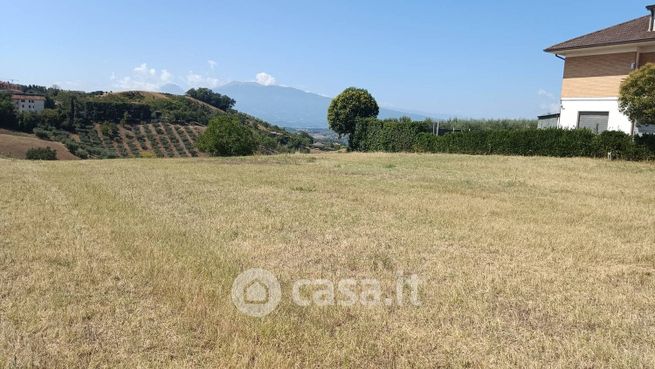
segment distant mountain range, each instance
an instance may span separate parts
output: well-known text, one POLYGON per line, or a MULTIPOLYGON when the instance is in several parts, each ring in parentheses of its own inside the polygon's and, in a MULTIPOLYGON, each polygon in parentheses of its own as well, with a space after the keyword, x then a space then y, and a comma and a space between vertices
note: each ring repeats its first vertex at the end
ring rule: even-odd
POLYGON ((181 86, 174 84, 170 83, 164 85, 159 88, 159 92, 172 94, 175 95, 183 95, 187 92, 180 87, 181 86))
MULTIPOLYGON (((266 86, 251 82, 233 82, 215 89, 215 92, 229 96, 237 101, 235 108, 238 110, 282 127, 299 128, 328 128, 327 113, 331 98, 289 87, 275 86, 266 86)), ((407 116, 415 120, 423 120, 428 118, 426 115, 389 109, 381 107, 379 117, 383 119, 407 116)), ((430 116, 438 119, 449 117, 444 115, 430 116)))

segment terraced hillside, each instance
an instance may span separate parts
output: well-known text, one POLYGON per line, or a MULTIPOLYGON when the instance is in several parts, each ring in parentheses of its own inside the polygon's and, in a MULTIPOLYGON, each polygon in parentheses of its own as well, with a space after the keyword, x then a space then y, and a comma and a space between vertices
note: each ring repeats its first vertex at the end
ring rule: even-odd
MULTIPOLYGON (((101 91, 89 92, 70 91, 34 86, 24 86, 25 93, 33 93, 45 96, 48 103, 46 109, 40 113, 20 113, 13 122, 0 122, 0 127, 18 133, 34 134, 37 139, 62 143, 70 153, 82 159, 145 157, 193 157, 200 156, 195 144, 209 122, 216 117, 227 115, 238 118, 239 122, 250 130, 257 143, 257 152, 261 154, 271 154, 301 151, 307 152, 314 140, 305 133, 294 133, 230 108, 233 101, 228 97, 213 93, 208 90, 189 90, 189 97, 142 91, 134 91, 114 93, 101 91)), ((0 141, 0 152, 7 148, 0 141)))
POLYGON ((94 157, 125 158, 154 157, 166 158, 181 157, 195 157, 202 156, 194 146, 200 134, 204 131, 205 127, 197 125, 186 125, 172 124, 159 122, 159 123, 123 125, 96 124, 92 126, 78 129, 79 137, 78 141, 79 145, 94 157))

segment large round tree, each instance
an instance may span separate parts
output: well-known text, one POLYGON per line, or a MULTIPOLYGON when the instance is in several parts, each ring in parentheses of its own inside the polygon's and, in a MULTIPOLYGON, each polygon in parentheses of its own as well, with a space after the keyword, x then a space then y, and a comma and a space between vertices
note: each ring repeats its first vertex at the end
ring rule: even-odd
POLYGON ((647 64, 647 65, 631 73, 625 81, 621 84, 619 102, 620 110, 635 124, 655 124, 655 64, 647 64))
POLYGON ((241 156, 250 155, 254 153, 257 147, 257 142, 251 130, 242 123, 238 117, 224 114, 216 117, 210 121, 206 130, 198 139, 197 146, 201 151, 206 152, 213 156, 241 156))
POLYGON ((367 90, 351 87, 345 90, 332 101, 328 110, 328 121, 331 129, 340 135, 345 135, 352 134, 355 130, 356 123, 359 118, 375 118, 379 113, 379 107, 376 101, 367 90))

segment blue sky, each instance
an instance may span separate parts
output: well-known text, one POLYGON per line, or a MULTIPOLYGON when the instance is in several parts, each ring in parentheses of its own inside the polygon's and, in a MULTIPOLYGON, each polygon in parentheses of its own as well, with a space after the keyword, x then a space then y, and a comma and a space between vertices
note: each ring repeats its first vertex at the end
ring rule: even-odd
POLYGON ((3 30, 0 34, 0 79, 14 79, 26 84, 59 85, 64 88, 87 90, 110 90, 155 88, 168 81, 184 87, 213 86, 232 81, 258 81, 295 87, 333 97, 349 85, 368 88, 382 105, 416 111, 451 114, 467 117, 533 117, 556 107, 561 84, 562 62, 541 50, 555 43, 644 15, 646 2, 636 0, 556 1, 540 2, 520 0, 468 1, 305 0, 301 1, 248 0, 203 2, 199 1, 55 1, 35 0, 23 2, 0 0, 3 30))

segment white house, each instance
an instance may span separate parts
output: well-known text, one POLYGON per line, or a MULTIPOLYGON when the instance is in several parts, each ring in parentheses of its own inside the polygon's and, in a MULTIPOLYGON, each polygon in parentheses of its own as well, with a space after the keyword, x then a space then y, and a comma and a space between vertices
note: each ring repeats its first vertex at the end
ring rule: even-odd
POLYGON ((38 113, 43 111, 45 107, 45 97, 36 95, 16 94, 12 96, 12 100, 18 112, 36 112, 38 113))
POLYGON ((619 111, 618 100, 621 83, 632 71, 649 63, 655 63, 655 5, 646 6, 650 14, 624 23, 566 41, 546 49, 546 52, 554 54, 565 61, 561 98, 561 112, 556 124, 561 128, 588 128, 598 133, 608 130, 622 131, 629 134, 647 131, 653 127, 638 127, 619 111))

